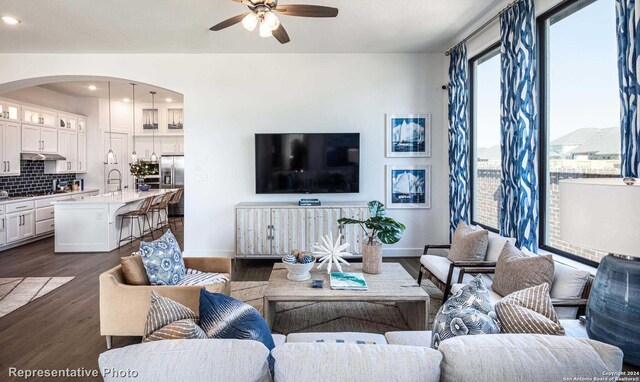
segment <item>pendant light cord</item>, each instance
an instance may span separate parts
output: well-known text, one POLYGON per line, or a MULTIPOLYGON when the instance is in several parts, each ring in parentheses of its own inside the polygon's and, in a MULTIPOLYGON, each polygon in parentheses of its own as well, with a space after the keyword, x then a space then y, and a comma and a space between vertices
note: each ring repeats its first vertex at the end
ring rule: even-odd
POLYGON ((132 113, 133 117, 132 117, 133 137, 133 150, 135 154, 135 145, 136 147, 135 138, 135 88, 136 84, 135 83, 131 83, 132 87, 132 113))
POLYGON ((153 91, 151 92, 152 98, 152 108, 151 112, 152 116, 152 150, 154 155, 155 153, 155 92, 153 91))
POLYGON ((110 150, 112 150, 112 129, 111 110, 111 92, 110 81, 108 81, 108 93, 109 103, 108 107, 109 115, 109 124, 110 142, 110 150))

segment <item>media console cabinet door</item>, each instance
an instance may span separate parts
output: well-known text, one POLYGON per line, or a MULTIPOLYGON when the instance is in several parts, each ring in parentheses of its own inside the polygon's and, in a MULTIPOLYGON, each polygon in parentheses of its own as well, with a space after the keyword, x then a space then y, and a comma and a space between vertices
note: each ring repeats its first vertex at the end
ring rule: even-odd
MULTIPOLYGON (((344 242, 348 242, 350 244, 346 251, 355 254, 361 254, 362 245, 365 241, 366 237, 360 225, 356 224, 350 224, 342 226, 342 232, 344 236, 344 242)), ((350 218, 360 220, 365 220, 369 218, 369 213, 367 208, 355 207, 341 208, 341 218, 350 218)))
POLYGON ((306 216, 307 238, 306 242, 307 250, 312 251, 315 243, 322 243, 322 237, 331 233, 335 241, 339 234, 338 224, 337 221, 341 216, 341 210, 338 208, 311 208, 306 210, 306 216))
POLYGON ((272 228, 271 232, 272 238, 272 256, 285 256, 293 249, 311 251, 306 245, 305 209, 288 208, 282 209, 271 209, 271 220, 272 228))
POLYGON ((240 208, 236 210, 236 253, 238 256, 259 255, 271 255, 271 244, 269 227, 271 224, 271 210, 267 208, 240 208))

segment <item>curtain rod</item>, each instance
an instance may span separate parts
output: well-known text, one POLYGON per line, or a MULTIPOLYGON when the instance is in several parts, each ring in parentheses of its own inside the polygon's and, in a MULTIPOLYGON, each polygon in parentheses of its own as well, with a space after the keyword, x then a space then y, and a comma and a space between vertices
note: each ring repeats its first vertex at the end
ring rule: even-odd
POLYGON ((500 15, 522 0, 514 0, 497 13, 497 14, 488 20, 464 38, 458 43, 449 49, 445 52, 445 56, 449 56, 451 51, 457 46, 461 43, 464 42, 478 34, 486 28, 497 19, 498 19, 500 15))

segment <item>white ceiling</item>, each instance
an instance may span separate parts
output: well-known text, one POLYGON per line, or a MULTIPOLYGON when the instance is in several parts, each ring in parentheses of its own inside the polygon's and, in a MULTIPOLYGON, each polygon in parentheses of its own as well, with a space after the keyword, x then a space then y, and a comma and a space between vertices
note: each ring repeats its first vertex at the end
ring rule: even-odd
POLYGON ((501 0, 282 0, 281 4, 301 3, 338 7, 340 13, 336 19, 310 18, 279 16, 292 41, 283 47, 273 38, 261 39, 256 32, 248 32, 239 24, 218 32, 210 32, 208 28, 221 21, 247 11, 247 6, 227 0, 1 0, 0 15, 12 15, 23 22, 13 28, 0 22, 0 53, 280 53, 396 53, 443 52, 459 32, 494 8, 501 0))
MULTIPOLYGON (((108 83, 105 81, 68 81, 63 82, 40 85, 41 87, 63 94, 70 96, 84 98, 108 98, 108 83), (90 85, 96 86, 96 90, 89 90, 90 85)), ((155 103, 164 103, 169 102, 165 99, 170 98, 172 103, 183 103, 183 98, 182 94, 144 84, 137 84, 135 88, 135 102, 142 102, 151 103, 152 99, 150 91, 156 91, 155 103)), ((123 101, 125 98, 132 99, 132 85, 128 82, 111 81, 111 96, 112 100, 123 101)))

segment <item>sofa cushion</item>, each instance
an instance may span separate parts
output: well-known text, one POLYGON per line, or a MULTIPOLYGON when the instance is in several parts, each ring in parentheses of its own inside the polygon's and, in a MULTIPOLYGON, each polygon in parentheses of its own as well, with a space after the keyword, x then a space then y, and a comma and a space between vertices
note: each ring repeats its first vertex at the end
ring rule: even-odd
POLYGON ((373 344, 388 344, 384 335, 370 333, 348 332, 337 333, 333 332, 323 332, 321 333, 292 333, 287 336, 287 343, 302 342, 314 342, 337 343, 373 344))
POLYGON ((202 339, 207 338, 200 327, 196 324, 197 316, 191 309, 171 299, 159 295, 156 291, 152 290, 150 294, 151 296, 151 305, 148 312, 143 337, 143 342, 170 339, 202 339))
POLYGON ((622 365, 622 352, 618 348, 595 341, 562 336, 549 336, 537 334, 502 334, 497 335, 462 336, 450 339, 442 343, 439 349, 443 356, 441 368, 443 382, 454 381, 529 381, 533 382, 542 381, 584 380, 592 380, 596 377, 603 378, 605 372, 621 371, 622 365))
POLYGON ((145 269, 151 285, 175 285, 184 277, 186 270, 182 254, 178 244, 170 229, 162 236, 162 237, 149 243, 142 241, 140 244, 140 251, 145 269))
POLYGON ((126 285, 151 285, 145 269, 141 256, 137 252, 129 256, 120 258, 120 262, 123 275, 126 285))
POLYGON ((224 283, 230 280, 225 274, 215 273, 209 273, 191 269, 186 269, 185 276, 175 285, 184 286, 204 286, 208 285, 224 283))
POLYGON ((106 382, 136 381, 141 382, 208 382, 212 381, 241 382, 253 381, 260 382, 272 381, 266 361, 270 351, 262 344, 255 341, 231 340, 177 340, 173 341, 158 341, 128 346, 104 352, 99 357, 99 364, 101 372, 106 382), (125 371, 133 370, 137 373, 137 377, 125 378, 114 375, 112 371, 125 371))
POLYGON ((495 275, 493 279, 492 289, 497 293, 504 296, 520 290, 546 283, 551 285, 553 281, 554 269, 554 262, 551 256, 528 256, 518 249, 510 242, 506 242, 504 247, 497 262, 495 270, 495 275))
POLYGON ((481 277, 478 276, 447 300, 440 308, 434 320, 431 347, 437 349, 441 342, 452 337, 466 335, 489 334, 496 334, 500 332, 500 327, 495 313, 489 299, 489 293, 483 282, 481 277))
POLYGON ((424 346, 429 347, 431 343, 432 331, 394 331, 385 333, 385 337, 389 345, 390 344, 396 345, 415 346, 424 346))
POLYGON ((443 357, 438 351, 424 347, 390 345, 382 346, 324 343, 287 343, 271 351, 275 359, 275 382, 314 382, 337 381, 364 382, 400 382, 411 381, 438 382, 440 378, 440 363, 443 357))
POLYGON ((559 322, 549 295, 549 285, 545 283, 537 286, 521 290, 508 295, 495 304, 495 309, 501 324, 501 331, 504 333, 527 333, 557 335, 564 335, 564 330, 559 322))
POLYGON ((489 232, 488 237, 488 242, 487 255, 485 259, 486 261, 497 262, 498 259, 503 248, 507 241, 508 241, 515 245, 517 239, 513 238, 509 238, 502 236, 497 233, 493 232, 489 232))
MULTIPOLYGON (((203 288, 200 293, 199 307, 200 317, 200 325, 206 334, 208 338, 253 340, 261 342, 270 350, 274 348, 275 344, 270 331, 264 319, 257 310, 250 305, 238 300, 219 293, 210 293, 203 288)), ((269 363, 272 370, 273 365, 273 358, 269 355, 269 363)))
POLYGON ((277 334, 273 333, 272 336, 274 343, 276 347, 286 343, 286 336, 281 334, 277 334))
MULTIPOLYGON (((446 282, 451 262, 448 258, 440 256, 430 255, 423 255, 420 260, 421 264, 427 269, 439 280, 444 283, 446 282)), ((460 271, 459 268, 454 268, 452 275, 452 282, 457 282, 460 271)), ((473 276, 469 275, 465 275, 462 282, 466 283, 472 280, 473 276)))
POLYGON ((475 228, 468 226, 465 222, 460 221, 457 226, 453 236, 451 247, 448 254, 448 259, 452 261, 484 261, 486 256, 488 241, 488 231, 480 228, 475 228))

